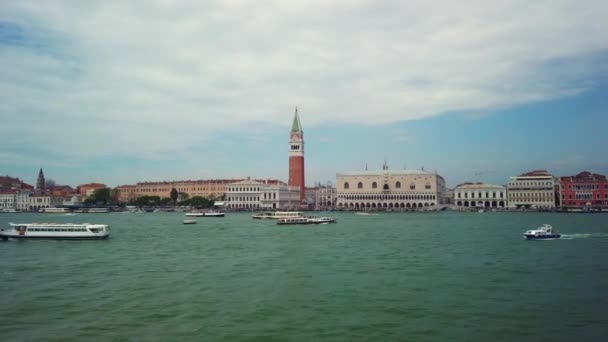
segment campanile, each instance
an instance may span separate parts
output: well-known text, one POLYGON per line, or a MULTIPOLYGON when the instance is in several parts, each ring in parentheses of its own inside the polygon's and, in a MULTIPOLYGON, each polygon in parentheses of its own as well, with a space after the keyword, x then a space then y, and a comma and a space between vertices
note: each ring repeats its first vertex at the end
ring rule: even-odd
POLYGON ((288 185, 293 186, 298 186, 300 189, 300 202, 303 203, 305 198, 305 179, 304 156, 304 148, 303 131, 301 126, 297 108, 296 106, 293 122, 290 133, 289 146, 289 178, 288 185))

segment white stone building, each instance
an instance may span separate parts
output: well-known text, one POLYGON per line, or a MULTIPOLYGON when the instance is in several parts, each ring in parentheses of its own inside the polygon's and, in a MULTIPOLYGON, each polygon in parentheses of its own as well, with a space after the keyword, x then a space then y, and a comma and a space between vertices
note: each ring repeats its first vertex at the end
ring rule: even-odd
POLYGON ((512 177, 507 185, 508 201, 508 208, 515 209, 548 209, 555 208, 556 184, 555 178, 545 170, 535 170, 518 176, 512 177))
POLYGON ((468 207, 489 208, 507 208, 507 192, 506 187, 498 185, 479 183, 465 183, 459 185, 454 188, 454 204, 459 207, 468 208, 468 207))
POLYGON ((335 208, 337 201, 337 189, 334 187, 329 185, 327 186, 319 186, 315 189, 314 206, 314 210, 330 210, 335 208))
POLYGON ((299 187, 293 186, 289 186, 284 183, 275 181, 267 182, 252 180, 248 179, 243 181, 237 182, 227 185, 226 190, 226 208, 239 210, 240 209, 252 210, 263 209, 279 209, 298 208, 300 201, 300 194, 299 187))
POLYGON ((429 209, 443 203, 445 188, 445 180, 437 173, 421 170, 389 170, 385 163, 382 170, 371 171, 362 171, 337 174, 337 208, 352 210, 369 209, 393 210, 424 209, 429 209))

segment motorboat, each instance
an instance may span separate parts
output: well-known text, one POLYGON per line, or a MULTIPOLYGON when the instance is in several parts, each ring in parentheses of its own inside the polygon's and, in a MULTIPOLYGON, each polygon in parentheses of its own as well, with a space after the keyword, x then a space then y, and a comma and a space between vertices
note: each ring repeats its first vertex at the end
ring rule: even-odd
POLYGON ((79 223, 81 224, 67 223, 62 224, 56 223, 10 223, 11 228, 0 228, 0 236, 3 240, 12 239, 72 239, 76 240, 97 239, 105 239, 109 237, 110 233, 110 226, 101 224, 79 223))
POLYGON ((69 209, 65 208, 58 208, 53 207, 49 208, 41 208, 40 211, 42 213, 55 213, 53 214, 60 213, 68 213, 70 212, 69 209))
POLYGON ((324 224, 335 223, 338 221, 332 218, 326 217, 293 217, 287 218, 278 219, 276 223, 278 225, 293 225, 314 224, 324 224))
POLYGON ((534 230, 529 230, 524 233, 524 238, 530 240, 549 239, 553 239, 560 238, 561 235, 558 233, 553 231, 553 226, 545 224, 534 230))
POLYGON ((271 212, 273 211, 269 212, 264 212, 252 215, 252 218, 257 219, 275 219, 292 218, 303 217, 303 213, 301 212, 294 212, 288 211, 284 212, 280 211, 271 212))
POLYGON ((183 224, 187 225, 185 224, 196 224, 197 222, 196 220, 190 219, 186 219, 188 220, 184 220, 183 223, 183 224))

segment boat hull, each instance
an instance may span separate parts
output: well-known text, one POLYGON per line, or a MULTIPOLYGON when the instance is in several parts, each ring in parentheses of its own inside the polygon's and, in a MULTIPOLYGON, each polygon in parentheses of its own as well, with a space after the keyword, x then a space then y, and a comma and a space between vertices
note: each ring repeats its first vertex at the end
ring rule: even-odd
POLYGON ((6 240, 10 239, 21 240, 103 240, 109 238, 109 234, 107 235, 93 236, 42 236, 14 235, 10 235, 0 234, 0 239, 6 240))
POLYGON ((534 240, 553 239, 559 238, 562 236, 559 234, 543 235, 541 236, 525 234, 524 237, 525 239, 530 240, 534 240))

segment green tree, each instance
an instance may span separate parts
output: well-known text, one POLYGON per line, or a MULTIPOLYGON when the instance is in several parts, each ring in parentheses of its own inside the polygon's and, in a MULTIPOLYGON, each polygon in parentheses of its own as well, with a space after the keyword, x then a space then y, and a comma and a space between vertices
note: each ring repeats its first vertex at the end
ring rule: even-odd
POLYGON ((110 192, 110 200, 111 204, 117 204, 121 201, 119 201, 120 195, 120 190, 116 188, 112 188, 110 192))
POLYGON ((170 194, 170 198, 173 200, 174 204, 174 206, 177 202, 178 196, 179 196, 178 192, 176 188, 172 188, 170 194))
POLYGON ((171 202, 176 203, 171 198, 165 197, 166 198, 162 198, 159 203, 161 204, 159 205, 165 206, 169 204, 171 202))
POLYGON ((99 188, 101 189, 96 189, 91 197, 94 199, 95 203, 106 205, 111 200, 111 196, 110 189, 108 188, 99 188))
POLYGON ((189 197, 189 195, 187 193, 183 192, 179 192, 178 195, 178 197, 180 201, 184 201, 188 199, 189 197))

